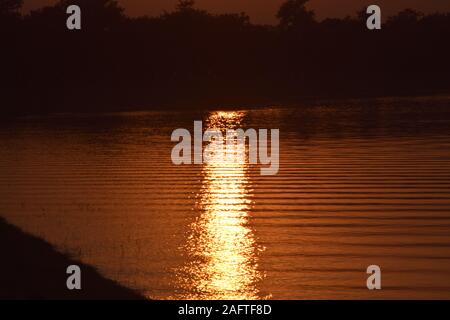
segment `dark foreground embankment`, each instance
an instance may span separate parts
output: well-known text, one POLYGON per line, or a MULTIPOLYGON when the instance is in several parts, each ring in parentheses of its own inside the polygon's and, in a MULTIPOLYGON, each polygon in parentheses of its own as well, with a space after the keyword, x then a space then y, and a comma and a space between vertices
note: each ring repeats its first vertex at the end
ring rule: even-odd
POLYGON ((92 267, 82 264, 55 250, 51 245, 40 239, 24 233, 16 227, 9 224, 0 217, 0 299, 57 299, 70 300, 79 299, 83 300, 106 299, 123 299, 127 300, 138 299, 144 299, 144 297, 133 291, 123 287, 111 280, 104 278, 92 267), (81 268, 82 290, 68 290, 66 286, 67 275, 66 270, 69 265, 77 265, 81 268))

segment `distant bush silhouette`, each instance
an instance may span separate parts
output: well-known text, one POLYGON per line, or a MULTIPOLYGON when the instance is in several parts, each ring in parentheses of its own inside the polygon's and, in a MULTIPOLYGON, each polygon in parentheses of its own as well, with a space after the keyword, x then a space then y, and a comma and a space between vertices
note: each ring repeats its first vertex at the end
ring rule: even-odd
POLYGON ((252 24, 246 14, 212 14, 195 7, 194 1, 186 0, 180 2, 172 12, 163 12, 160 16, 131 18, 124 15, 124 11, 115 0, 61 0, 56 5, 36 10, 22 17, 17 14, 22 1, 4 0, 0 2, 2 43, 1 104, 4 113, 66 111, 91 111, 145 109, 155 107, 221 105, 225 104, 250 105, 294 103, 308 97, 331 97, 405 95, 417 95, 449 92, 450 50, 450 14, 446 13, 427 15, 408 9, 388 19, 381 30, 369 31, 365 26, 365 16, 363 12, 354 18, 316 20, 313 12, 306 8, 307 0, 288 0, 281 6, 277 16, 280 22, 276 26, 252 24), (70 31, 65 28, 66 8, 70 4, 79 4, 82 9, 82 31, 70 31))
POLYGON ((282 29, 286 30, 293 29, 299 31, 308 30, 316 23, 315 18, 314 12, 306 9, 306 5, 309 0, 289 0, 282 4, 277 14, 277 18, 279 19, 279 25, 282 29))
POLYGON ((0 16, 11 15, 19 14, 18 13, 19 9, 21 8, 23 4, 23 0, 0 0, 0 16))

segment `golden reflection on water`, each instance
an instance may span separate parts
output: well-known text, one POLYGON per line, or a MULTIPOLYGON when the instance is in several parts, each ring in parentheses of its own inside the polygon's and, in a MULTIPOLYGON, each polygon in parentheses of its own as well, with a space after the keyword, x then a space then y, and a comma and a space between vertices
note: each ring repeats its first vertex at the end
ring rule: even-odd
MULTIPOLYGON (((179 280, 185 292, 183 299, 213 299, 226 300, 230 299, 245 300, 260 298, 257 283, 261 278, 257 263, 257 254, 259 250, 252 230, 248 224, 248 214, 251 204, 251 194, 248 172, 248 165, 237 157, 222 157, 218 154, 214 154, 208 163, 203 165, 203 179, 201 192, 198 196, 197 206, 201 213, 199 217, 191 227, 191 233, 186 248, 190 261, 179 275, 179 280)), ((214 112, 209 115, 206 128, 223 130, 237 128, 246 114, 238 112, 214 112)))

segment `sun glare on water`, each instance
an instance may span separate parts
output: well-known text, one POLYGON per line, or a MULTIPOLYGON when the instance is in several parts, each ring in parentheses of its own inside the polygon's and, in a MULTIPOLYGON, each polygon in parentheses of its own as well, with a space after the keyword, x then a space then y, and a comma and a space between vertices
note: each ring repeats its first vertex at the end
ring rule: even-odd
MULTIPOLYGON (((191 232, 187 245, 187 251, 191 257, 190 262, 180 274, 183 291, 188 292, 181 298, 190 299, 259 299, 259 292, 256 285, 262 276, 258 270, 257 257, 258 249, 252 229, 248 226, 248 216, 252 203, 250 196, 251 191, 247 164, 234 158, 212 157, 212 161, 204 165, 202 172, 202 188, 198 197, 197 206, 201 213, 199 217, 191 227, 191 232)), ((215 112, 210 114, 207 121, 208 127, 222 130, 238 128, 245 114, 238 112, 215 112)))

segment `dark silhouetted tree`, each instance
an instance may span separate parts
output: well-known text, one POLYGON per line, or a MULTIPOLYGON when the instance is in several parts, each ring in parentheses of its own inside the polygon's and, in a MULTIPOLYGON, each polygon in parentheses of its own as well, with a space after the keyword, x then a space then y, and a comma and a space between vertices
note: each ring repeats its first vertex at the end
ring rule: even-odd
POLYGON ((396 14, 398 15, 393 16, 388 19, 387 23, 390 27, 397 28, 403 28, 401 29, 409 28, 413 28, 417 26, 418 26, 418 22, 424 17, 424 14, 420 12, 410 9, 406 9, 396 14))
POLYGON ((214 105, 291 103, 310 96, 324 97, 433 94, 450 92, 449 74, 450 70, 450 13, 439 13, 424 16, 412 10, 406 10, 387 20, 379 32, 369 32, 365 26, 366 14, 361 12, 359 18, 327 19, 318 22, 307 6, 308 0, 289 0, 284 2, 278 13, 279 25, 273 26, 252 24, 247 14, 214 14, 198 8, 193 0, 180 0, 172 11, 153 17, 126 17, 117 0, 59 0, 56 5, 48 6, 26 15, 20 16, 21 0, 0 0, 0 12, 7 15, 0 18, 0 33, 2 40, 0 66, 0 105, 12 112, 20 111, 27 112, 126 110, 135 106, 145 109, 155 107, 185 105, 214 105), (65 26, 67 17, 66 9, 71 3, 82 7, 82 31, 69 32, 65 26))
POLYGON ((289 0, 282 4, 277 14, 277 18, 279 19, 279 25, 283 30, 290 29, 306 29, 311 27, 315 22, 315 16, 314 12, 307 9, 305 4, 310 0, 289 0))
POLYGON ((176 7, 177 11, 180 11, 193 10, 195 5, 195 0, 179 0, 179 1, 176 7))

